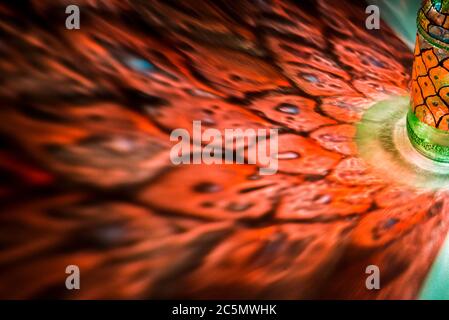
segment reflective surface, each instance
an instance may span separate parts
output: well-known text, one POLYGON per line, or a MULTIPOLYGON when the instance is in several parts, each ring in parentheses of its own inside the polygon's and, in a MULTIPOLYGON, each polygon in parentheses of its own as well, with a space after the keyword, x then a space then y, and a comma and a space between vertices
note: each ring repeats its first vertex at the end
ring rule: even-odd
MULTIPOLYGON (((0 297, 15 298, 57 297, 62 298, 273 298, 415 299, 448 232, 449 194, 443 187, 431 188, 396 178, 368 161, 378 156, 385 161, 395 149, 392 132, 386 131, 386 139, 393 142, 392 149, 366 157, 356 140, 357 126, 367 110, 381 102, 399 96, 408 96, 413 53, 384 23, 379 31, 365 29, 365 5, 357 1, 259 1, 255 2, 237 1, 82 1, 81 30, 65 30, 65 1, 36 1, 30 9, 7 3, 0 4, 1 133, 0 182, 0 297), (259 177, 257 165, 171 165, 169 132, 177 128, 190 129, 195 119, 221 130, 229 128, 280 129, 279 148, 282 155, 277 175, 259 177), (65 290, 66 265, 80 266, 82 290, 65 290), (366 266, 378 265, 381 272, 381 290, 366 290, 366 266)), ((413 161, 405 159, 406 166, 414 166, 413 161)))

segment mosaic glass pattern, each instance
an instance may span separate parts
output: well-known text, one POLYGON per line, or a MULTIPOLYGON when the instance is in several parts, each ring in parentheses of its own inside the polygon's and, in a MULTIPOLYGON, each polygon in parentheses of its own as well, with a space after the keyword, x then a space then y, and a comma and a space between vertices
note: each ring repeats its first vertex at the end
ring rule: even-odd
MULTIPOLYGON (((63 28, 67 0, 32 0, 25 11, 19 0, 0 2, 0 51, 1 97, 0 120, 0 298, 154 298, 401 299, 416 298, 449 230, 449 191, 442 189, 418 188, 410 178, 405 184, 378 170, 360 154, 356 139, 357 125, 370 107, 392 97, 409 96, 413 53, 383 21, 380 30, 365 29, 365 4, 361 1, 219 1, 124 1, 82 0, 82 27, 77 32, 63 28), (280 171, 272 176, 258 176, 258 165, 190 165, 176 167, 170 163, 170 132, 176 128, 191 128, 193 120, 200 120, 215 128, 279 128, 280 171), (81 290, 65 290, 65 269, 70 263, 81 267, 81 290), (373 263, 382 270, 381 290, 367 291, 365 268, 373 263)), ((438 51, 422 48, 422 55, 435 65, 438 51)), ((375 161, 383 165, 386 156, 375 161)))

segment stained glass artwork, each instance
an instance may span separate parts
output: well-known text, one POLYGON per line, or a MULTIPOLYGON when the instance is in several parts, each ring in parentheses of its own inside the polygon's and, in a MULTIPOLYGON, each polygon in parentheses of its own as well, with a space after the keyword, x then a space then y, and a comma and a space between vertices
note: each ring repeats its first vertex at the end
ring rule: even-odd
POLYGON ((0 6, 0 293, 2 299, 397 299, 441 298, 449 296, 439 285, 448 256, 449 206, 449 1, 425 1, 411 23, 418 26, 415 50, 410 49, 410 13, 421 1, 355 1, 345 0, 201 1, 79 0, 80 28, 67 28, 67 0, 1 1, 0 6), (262 175, 263 159, 248 156, 267 144, 275 147, 275 173, 262 175), (69 266, 80 268, 81 289, 66 289, 69 266), (367 29, 367 18, 376 19, 367 9, 368 5, 380 6, 379 29, 367 29), (367 286, 367 270, 380 269, 380 288, 367 286), (228 140, 228 132, 254 132, 258 139, 228 140), (190 162, 172 161, 185 149, 190 162), (244 162, 218 160, 236 159, 239 154, 244 162), (204 162, 207 151, 214 161, 204 162), (267 135, 276 131, 275 140, 267 135))

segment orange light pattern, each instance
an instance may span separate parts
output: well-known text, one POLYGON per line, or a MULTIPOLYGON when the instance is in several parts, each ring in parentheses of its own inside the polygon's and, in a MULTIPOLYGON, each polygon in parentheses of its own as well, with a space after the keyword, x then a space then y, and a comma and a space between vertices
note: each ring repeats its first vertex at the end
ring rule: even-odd
POLYGON ((414 55, 414 61, 412 75, 412 105, 413 111, 419 120, 433 127, 444 130, 449 130, 448 124, 449 116, 449 66, 448 53, 449 45, 445 39, 449 33, 449 10, 447 1, 436 1, 426 0, 419 12, 418 17, 418 32, 414 55))
POLYGON ((355 125, 370 106, 393 95, 407 95, 413 55, 385 24, 378 30, 365 30, 365 7, 352 1, 188 1, 81 1, 81 30, 65 30, 64 25, 66 0, 35 0, 26 11, 12 1, 0 4, 0 69, 1 79, 0 138, 4 142, 0 167, 0 297, 5 298, 287 298, 400 299, 415 298, 449 228, 449 194, 445 191, 424 191, 392 181, 363 162, 354 143, 355 125), (171 166, 169 133, 176 128, 191 128, 193 119, 218 129, 254 128, 280 128, 280 151, 290 155, 279 160, 279 172, 274 176, 259 177, 257 165, 201 165, 171 166), (67 291, 64 286, 66 266, 74 264, 81 268, 81 291, 67 291), (365 266, 377 264, 382 272, 381 290, 368 291, 365 286, 365 266))

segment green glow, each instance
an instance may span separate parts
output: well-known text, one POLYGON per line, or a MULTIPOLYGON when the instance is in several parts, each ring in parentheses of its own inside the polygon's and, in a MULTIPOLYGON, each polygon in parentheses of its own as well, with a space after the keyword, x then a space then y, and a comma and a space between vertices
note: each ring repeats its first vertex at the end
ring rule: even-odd
MULTIPOLYGON (((407 114, 410 109, 410 96, 393 96, 386 100, 376 103, 366 110, 360 122, 356 123, 357 129, 355 140, 359 154, 379 175, 393 181, 407 185, 413 188, 418 188, 428 190, 449 190, 449 162, 434 161, 420 152, 413 145, 407 131, 407 114)), ((435 129, 426 125, 425 132, 427 128, 435 129)))
POLYGON ((449 9, 449 1, 447 0, 432 0, 433 4, 438 11, 443 12, 447 12, 449 9))
POLYGON ((407 117, 407 129, 408 135, 412 144, 416 149, 418 151, 425 156, 435 161, 447 163, 449 162, 449 132, 434 128, 420 121, 412 111, 409 111, 407 117))
POLYGON ((420 8, 421 2, 420 0, 368 0, 369 3, 376 5, 380 8, 382 20, 388 23, 390 26, 410 48, 412 50, 414 49, 416 34, 416 14, 420 8))
POLYGON ((447 272, 449 268, 449 238, 447 238, 440 252, 429 273, 422 289, 419 296, 419 299, 424 300, 449 300, 449 278, 447 272))

